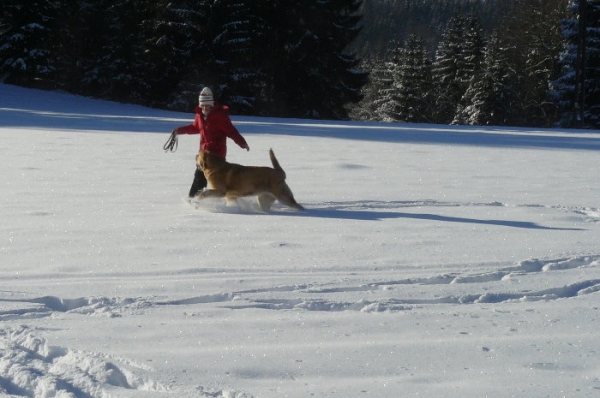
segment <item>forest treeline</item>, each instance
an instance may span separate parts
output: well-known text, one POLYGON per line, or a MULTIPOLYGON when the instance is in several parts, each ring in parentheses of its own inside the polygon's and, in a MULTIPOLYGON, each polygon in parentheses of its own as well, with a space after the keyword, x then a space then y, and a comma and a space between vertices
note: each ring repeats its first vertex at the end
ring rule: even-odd
POLYGON ((55 0, 5 0, 0 6, 0 77, 3 82, 31 87, 57 89, 88 96, 184 111, 192 110, 202 86, 207 85, 238 114, 265 116, 493 125, 600 128, 600 0, 248 0, 55 0))
POLYGON ((358 101, 369 73, 357 71, 358 58, 343 52, 360 32, 360 0, 313 1, 308 0, 4 0, 0 3, 0 76, 3 82, 25 86, 59 89, 83 95, 150 106, 189 111, 197 104, 199 90, 205 85, 210 86, 221 100, 228 103, 234 113, 243 114, 342 119, 347 117, 346 104, 358 101))
MULTIPOLYGON (((411 4, 427 21, 438 20, 440 31, 431 30, 417 23, 415 28, 402 30, 402 35, 393 39, 382 54, 377 48, 374 56, 365 57, 365 69, 370 71, 369 81, 363 90, 364 98, 351 112, 352 119, 487 125, 600 128, 600 0, 531 0, 454 2, 443 7, 431 6, 434 2, 409 1, 383 1, 388 8, 397 3, 411 4)), ((382 14, 380 25, 385 26, 391 19, 382 14)))

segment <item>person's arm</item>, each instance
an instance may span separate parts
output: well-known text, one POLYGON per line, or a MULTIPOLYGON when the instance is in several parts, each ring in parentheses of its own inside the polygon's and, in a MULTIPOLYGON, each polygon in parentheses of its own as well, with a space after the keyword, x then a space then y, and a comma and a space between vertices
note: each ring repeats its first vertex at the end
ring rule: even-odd
POLYGON ((220 125, 222 129, 226 136, 230 138, 240 147, 249 151, 250 149, 248 144, 244 138, 237 129, 232 123, 229 117, 223 114, 220 119, 220 125))
POLYGON ((185 134, 199 134, 199 129, 198 129, 193 125, 195 124, 191 124, 189 125, 181 126, 176 128, 175 130, 178 135, 185 134))
POLYGON ((193 123, 191 124, 178 127, 175 130, 178 135, 183 134, 199 134, 200 132, 200 125, 199 120, 200 116, 197 112, 193 123))

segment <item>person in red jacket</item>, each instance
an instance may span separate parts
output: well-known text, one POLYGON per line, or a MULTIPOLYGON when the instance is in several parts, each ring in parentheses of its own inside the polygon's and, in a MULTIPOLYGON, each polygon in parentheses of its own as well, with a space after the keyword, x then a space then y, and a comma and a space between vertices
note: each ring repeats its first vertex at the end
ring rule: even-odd
MULTIPOLYGON (((229 116, 229 108, 225 105, 215 103, 213 94, 210 88, 204 87, 199 96, 199 106, 195 108, 196 115, 193 124, 177 127, 175 130, 177 134, 200 134, 200 150, 210 151, 225 160, 227 152, 227 138, 232 139, 238 146, 249 151, 249 146, 246 141, 232 123, 229 116)), ((207 186, 207 181, 201 169, 197 167, 195 173, 193 182, 189 192, 190 199, 195 196, 207 186)))

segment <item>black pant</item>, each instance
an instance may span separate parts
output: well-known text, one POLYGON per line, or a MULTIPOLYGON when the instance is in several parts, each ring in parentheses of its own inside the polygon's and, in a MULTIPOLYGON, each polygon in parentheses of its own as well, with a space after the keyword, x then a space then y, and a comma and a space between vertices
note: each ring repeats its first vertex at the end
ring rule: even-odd
POLYGON ((191 187, 189 192, 189 196, 190 198, 195 196, 203 189, 207 187, 207 181, 204 175, 202 170, 199 168, 197 168, 194 175, 194 179, 191 187))

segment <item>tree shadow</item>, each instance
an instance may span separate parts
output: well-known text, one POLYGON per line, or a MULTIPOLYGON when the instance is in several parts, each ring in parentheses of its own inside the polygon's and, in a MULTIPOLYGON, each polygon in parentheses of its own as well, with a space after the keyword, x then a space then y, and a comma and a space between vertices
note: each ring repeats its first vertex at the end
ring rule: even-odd
POLYGON ((279 133, 291 136, 310 137, 321 137, 381 142, 417 144, 440 144, 485 147, 520 148, 589 150, 596 151, 600 150, 600 137, 598 130, 551 129, 501 126, 478 126, 401 123, 334 121, 294 120, 274 120, 270 122, 268 118, 252 120, 252 118, 242 118, 237 122, 245 129, 245 133, 257 133, 268 132, 279 129, 279 133))
MULTIPOLYGON (((461 126, 428 124, 338 121, 252 117, 248 116, 232 116, 233 121, 242 134, 277 134, 301 137, 322 137, 364 141, 399 143, 457 145, 463 146, 585 150, 600 151, 600 136, 598 130, 587 130, 528 128, 501 126, 461 126)), ((88 131, 136 132, 145 133, 164 133, 166 138, 174 127, 193 122, 193 113, 174 112, 127 104, 121 104, 55 92, 41 91, 0 84, 0 127, 41 128, 88 131)))

